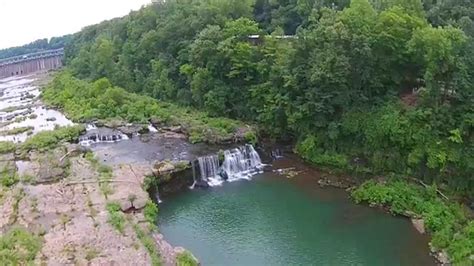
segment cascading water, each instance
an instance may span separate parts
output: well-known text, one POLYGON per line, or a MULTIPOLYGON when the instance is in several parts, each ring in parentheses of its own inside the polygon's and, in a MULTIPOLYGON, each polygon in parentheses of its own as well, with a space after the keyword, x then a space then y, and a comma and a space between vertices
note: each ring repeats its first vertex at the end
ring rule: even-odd
POLYGON ((208 156, 199 157, 198 159, 201 177, 204 180, 211 186, 214 186, 221 185, 223 181, 221 177, 218 174, 219 167, 219 163, 218 156, 216 155, 210 155, 208 156))
POLYGON ((196 175, 195 166, 194 159, 191 163, 192 167, 193 177, 193 183, 191 187, 190 188, 190 189, 194 189, 195 186, 197 182, 196 179, 196 175))
POLYGON ((227 173, 228 181, 233 181, 241 179, 249 179, 253 175, 263 172, 263 165, 261 161, 260 157, 253 147, 252 145, 246 145, 235 149, 224 151, 224 161, 222 165, 222 169, 227 173))
POLYGON ((103 135, 97 133, 95 134, 90 134, 83 136, 82 135, 79 139, 79 143, 84 146, 89 146, 94 143, 111 143, 123 140, 125 140, 129 139, 127 135, 123 134, 119 134, 103 135))
MULTIPOLYGON (((224 163, 219 167, 219 162, 218 155, 212 155, 200 157, 197 160, 199 165, 201 180, 205 181, 210 186, 217 186, 222 184, 226 180, 230 182, 241 179, 250 179, 251 176, 263 172, 263 166, 260 157, 253 147, 252 145, 246 145, 241 147, 224 151, 224 163)), ((193 185, 189 188, 193 189, 199 182, 196 178, 194 161, 192 162, 193 176, 193 185)))

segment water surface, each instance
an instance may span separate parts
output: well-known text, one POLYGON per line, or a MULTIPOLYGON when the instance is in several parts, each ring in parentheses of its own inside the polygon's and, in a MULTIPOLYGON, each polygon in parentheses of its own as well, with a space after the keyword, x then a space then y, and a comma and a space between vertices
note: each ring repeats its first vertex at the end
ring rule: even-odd
POLYGON ((256 176, 250 181, 242 181, 227 183, 220 187, 214 187, 208 190, 195 190, 168 197, 160 206, 159 229, 171 244, 185 247, 194 253, 204 265, 435 265, 434 261, 428 254, 427 238, 417 233, 407 219, 392 216, 368 207, 354 204, 349 200, 346 191, 335 189, 320 189, 311 177, 316 174, 305 169, 305 173, 291 179, 269 172, 256 176))

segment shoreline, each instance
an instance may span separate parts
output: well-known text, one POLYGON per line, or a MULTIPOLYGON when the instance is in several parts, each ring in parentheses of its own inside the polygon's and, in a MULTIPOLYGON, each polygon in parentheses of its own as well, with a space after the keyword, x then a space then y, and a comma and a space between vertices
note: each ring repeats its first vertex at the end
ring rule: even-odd
MULTIPOLYGON (((0 227, 4 233, 8 234, 14 230, 20 230, 26 236, 37 239, 38 243, 32 257, 23 257, 22 252, 16 251, 18 257, 9 259, 26 263, 45 264, 64 264, 73 263, 99 265, 106 263, 120 263, 131 264, 139 262, 146 265, 159 265, 159 257, 153 249, 160 250, 163 265, 176 265, 177 256, 186 251, 182 248, 172 247, 161 237, 157 237, 157 232, 147 216, 147 208, 152 199, 143 188, 144 173, 140 166, 130 167, 128 172, 120 167, 110 169, 88 155, 88 149, 76 144, 58 139, 52 142, 46 137, 56 130, 28 137, 28 141, 36 144, 25 149, 23 144, 16 144, 1 153, 0 164, 8 168, 14 178, 7 184, 3 175, 0 197, 3 213, 0 216, 0 227), (109 207, 112 203, 120 205, 120 210, 113 212, 109 207)), ((53 78, 54 73, 35 73, 15 79, 35 79, 26 85, 34 87, 43 92, 41 87, 49 83, 53 78)), ((47 107, 38 98, 37 105, 47 107)), ((11 249, 21 248, 12 244, 11 249)))

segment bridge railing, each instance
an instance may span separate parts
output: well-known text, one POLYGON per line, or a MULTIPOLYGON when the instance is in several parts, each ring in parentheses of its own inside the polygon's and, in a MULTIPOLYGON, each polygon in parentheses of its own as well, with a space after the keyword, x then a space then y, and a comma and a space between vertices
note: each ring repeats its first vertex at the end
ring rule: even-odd
POLYGON ((0 66, 3 66, 18 63, 25 61, 28 61, 42 58, 46 58, 56 56, 63 56, 64 54, 64 48, 59 48, 61 49, 50 50, 33 53, 17 56, 4 59, 0 59, 0 66))

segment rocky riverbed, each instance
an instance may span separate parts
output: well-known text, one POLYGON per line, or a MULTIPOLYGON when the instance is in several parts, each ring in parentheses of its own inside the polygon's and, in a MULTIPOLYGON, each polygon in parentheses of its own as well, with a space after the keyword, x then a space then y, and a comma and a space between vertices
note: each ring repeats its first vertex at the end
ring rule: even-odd
MULTIPOLYGON (((125 142, 125 147, 115 141, 108 143, 93 143, 89 146, 63 142, 50 149, 20 149, 22 143, 37 133, 74 124, 58 111, 46 108, 39 99, 40 91, 39 86, 48 81, 48 74, 41 75, 1 80, 0 85, 0 141, 10 141, 17 144, 17 148, 7 150, 0 157, 0 166, 4 185, 0 186, 0 202, 2 210, 0 214, 0 228, 2 232, 7 232, 13 228, 21 228, 41 238, 41 247, 34 260, 34 264, 61 265, 73 264, 84 265, 153 265, 153 259, 150 254, 150 245, 142 239, 152 239, 153 248, 158 249, 164 265, 175 265, 177 255, 185 251, 181 248, 174 248, 165 241, 162 236, 152 229, 143 212, 150 199, 144 185, 145 176, 153 175, 153 166, 156 159, 165 159, 169 154, 154 158, 157 152, 149 152, 145 160, 125 160, 127 151, 131 147, 136 147, 130 151, 139 152, 142 147, 136 143, 146 143, 132 137, 125 142), (120 231, 111 221, 110 203, 118 204, 122 225, 120 231), (116 145, 116 149, 109 149, 107 145, 116 145), (110 151, 117 151, 115 155, 110 151), (6 184, 5 180, 12 182, 6 184)), ((153 146, 155 150, 162 144, 172 150, 172 146, 166 146, 167 140, 177 140, 177 134, 152 132, 160 136, 156 137, 149 136, 150 140, 161 139, 153 146)), ((139 132, 128 132, 133 135, 139 132)), ((90 130, 84 134, 91 134, 90 130)))

